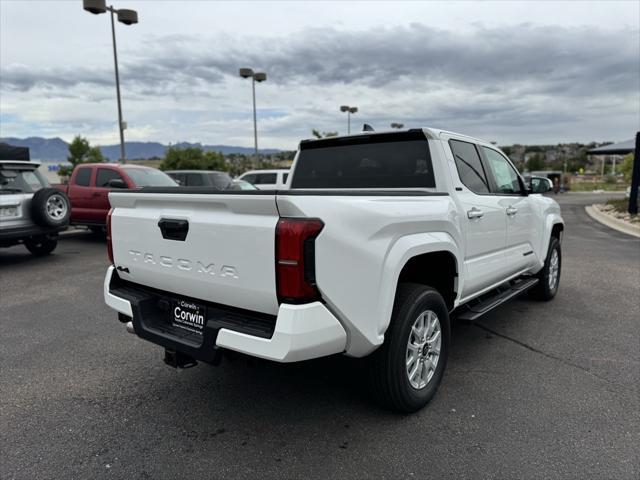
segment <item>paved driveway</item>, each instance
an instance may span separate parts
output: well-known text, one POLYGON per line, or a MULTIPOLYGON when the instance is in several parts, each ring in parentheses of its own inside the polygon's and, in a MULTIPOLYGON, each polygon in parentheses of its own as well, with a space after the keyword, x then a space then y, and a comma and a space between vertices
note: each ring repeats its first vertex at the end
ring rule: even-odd
POLYGON ((216 367, 201 366, 182 372, 163 365, 161 349, 129 335, 102 302, 102 280, 107 261, 104 242, 88 234, 65 239, 51 257, 34 260, 21 246, 0 251, 0 479, 127 478, 515 478, 640 479, 640 241, 594 223, 582 209, 596 197, 575 194, 559 196, 566 222, 563 273, 559 296, 549 304, 522 299, 505 306, 475 324, 454 326, 452 358, 439 392, 427 409, 408 417, 385 412, 370 401, 362 383, 362 364, 339 357, 290 366, 238 360, 216 367))

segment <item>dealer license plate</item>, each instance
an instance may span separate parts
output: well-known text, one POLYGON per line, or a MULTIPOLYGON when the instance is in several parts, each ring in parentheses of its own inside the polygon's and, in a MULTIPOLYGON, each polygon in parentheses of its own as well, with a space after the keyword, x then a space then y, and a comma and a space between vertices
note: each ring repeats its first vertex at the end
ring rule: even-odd
POLYGON ((171 321, 174 326, 188 330, 197 333, 202 334, 206 319, 205 321, 206 307, 184 300, 173 300, 170 315, 171 321))

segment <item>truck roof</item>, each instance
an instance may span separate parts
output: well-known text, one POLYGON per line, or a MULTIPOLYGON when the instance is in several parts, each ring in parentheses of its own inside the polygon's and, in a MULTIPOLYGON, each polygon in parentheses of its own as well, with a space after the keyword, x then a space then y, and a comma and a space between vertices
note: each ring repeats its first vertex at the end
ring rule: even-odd
POLYGON ((318 141, 318 145, 324 142, 329 144, 352 138, 356 139, 359 137, 375 137, 379 135, 390 139, 394 137, 416 138, 416 135, 422 132, 427 139, 433 139, 438 138, 443 133, 463 137, 473 142, 489 144, 491 143, 484 139, 473 137, 463 134, 442 129, 429 127, 416 128, 388 131, 366 131, 354 133, 347 135, 341 135, 332 137, 328 137, 320 139, 305 139, 299 143, 309 145, 318 141))
POLYGON ((40 167, 41 163, 33 161, 23 160, 0 160, 0 165, 11 165, 15 166, 24 167, 32 166, 35 168, 40 167))

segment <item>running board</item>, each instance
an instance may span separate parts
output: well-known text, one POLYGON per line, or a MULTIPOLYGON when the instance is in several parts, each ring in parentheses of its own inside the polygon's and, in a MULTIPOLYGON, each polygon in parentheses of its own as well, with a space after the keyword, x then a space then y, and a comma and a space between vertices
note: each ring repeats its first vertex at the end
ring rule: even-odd
POLYGON ((460 313, 456 315, 457 319, 464 321, 474 321, 486 313, 494 309, 508 301, 524 293, 528 290, 533 287, 539 282, 539 278, 533 278, 528 277, 514 281, 508 286, 498 288, 492 296, 486 297, 471 304, 467 304, 461 308, 460 313))

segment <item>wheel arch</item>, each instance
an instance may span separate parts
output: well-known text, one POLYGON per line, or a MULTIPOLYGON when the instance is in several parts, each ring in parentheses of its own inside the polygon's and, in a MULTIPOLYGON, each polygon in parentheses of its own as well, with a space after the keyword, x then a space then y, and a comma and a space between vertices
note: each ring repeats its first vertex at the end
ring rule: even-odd
POLYGON ((460 288, 460 275, 461 269, 460 254, 457 244, 452 236, 445 232, 433 232, 435 233, 413 235, 401 238, 391 250, 385 262, 383 280, 381 285, 379 309, 381 313, 380 322, 378 326, 379 344, 383 342, 384 334, 389 326, 399 285, 405 282, 417 283, 430 286, 441 293, 448 308, 453 310, 460 288))

